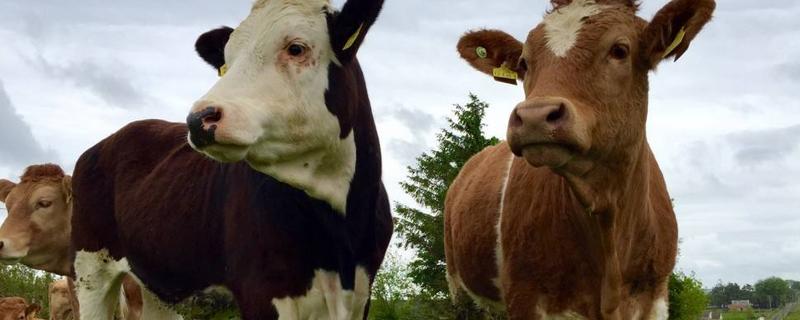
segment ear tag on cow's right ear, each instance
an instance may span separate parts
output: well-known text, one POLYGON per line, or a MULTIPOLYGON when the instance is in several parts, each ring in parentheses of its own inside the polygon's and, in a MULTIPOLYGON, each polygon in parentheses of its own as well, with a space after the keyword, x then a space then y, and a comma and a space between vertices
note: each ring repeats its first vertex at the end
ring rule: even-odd
POLYGON ((682 27, 671 44, 667 47, 661 59, 665 58, 677 48, 683 40, 685 36, 686 32, 685 31, 685 27, 682 27))
POLYGON ((228 69, 228 67, 226 63, 219 68, 218 73, 219 77, 221 77, 225 75, 227 73, 228 69))
POLYGON ((488 55, 488 53, 485 47, 479 46, 476 49, 476 53, 477 57, 483 59, 487 57, 488 55))
POLYGON ((518 73, 514 71, 507 67, 505 63, 501 67, 493 69, 493 76, 496 81, 502 82, 514 85, 517 85, 518 73))

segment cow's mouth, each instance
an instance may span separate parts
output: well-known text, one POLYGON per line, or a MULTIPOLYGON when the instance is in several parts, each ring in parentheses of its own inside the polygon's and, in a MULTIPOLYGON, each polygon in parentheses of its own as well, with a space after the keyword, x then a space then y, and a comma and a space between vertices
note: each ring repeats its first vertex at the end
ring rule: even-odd
POLYGON ((250 146, 245 145, 222 143, 217 142, 206 146, 198 151, 200 151, 213 159, 220 162, 227 163, 237 162, 243 160, 249 152, 250 146))
POLYGON ((574 145, 549 142, 542 143, 531 143, 523 145, 519 149, 519 155, 526 159, 528 163, 535 167, 547 167, 557 169, 565 166, 574 158, 581 153, 578 147, 574 145))
POLYGON ((0 256, 0 264, 11 265, 13 265, 19 263, 22 259, 22 257, 10 257, 0 256))

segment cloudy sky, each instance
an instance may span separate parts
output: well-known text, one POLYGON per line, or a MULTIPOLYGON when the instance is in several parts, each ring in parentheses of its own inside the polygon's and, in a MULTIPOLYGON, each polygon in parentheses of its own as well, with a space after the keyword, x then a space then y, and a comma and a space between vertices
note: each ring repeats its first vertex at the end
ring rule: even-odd
MULTIPOLYGON (((715 18, 678 63, 664 63, 652 77, 648 137, 665 175, 676 206, 682 241, 679 269, 697 274, 707 287, 720 280, 748 283, 773 275, 800 280, 800 60, 800 2, 789 0, 719 0, 715 18)), ((235 25, 247 15, 251 0, 183 1, 169 0, 109 1, 5 0, 0 3, 0 149, 0 177, 18 178, 26 164, 53 161, 71 171, 78 156, 87 148, 132 120, 154 117, 182 122, 192 102, 215 83, 216 73, 195 56, 193 44, 199 34, 221 25, 235 25)), ((454 104, 466 102, 469 91, 491 104, 487 121, 489 134, 503 137, 508 113, 522 97, 521 88, 493 82, 461 62, 454 48, 459 36, 468 29, 488 27, 503 29, 520 39, 540 20, 547 6, 546 1, 410 0, 387 0, 382 15, 359 54, 368 83, 384 151, 385 180, 393 200, 409 202, 396 183, 405 177, 405 168, 421 152, 433 146, 435 133, 441 129, 454 104)), ((641 16, 650 18, 667 0, 644 0, 641 16)))

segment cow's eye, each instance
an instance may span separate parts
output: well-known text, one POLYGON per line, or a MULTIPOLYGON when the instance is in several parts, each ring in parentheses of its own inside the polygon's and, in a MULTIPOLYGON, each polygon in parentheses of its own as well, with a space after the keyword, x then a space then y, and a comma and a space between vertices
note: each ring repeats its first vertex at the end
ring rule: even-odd
POLYGON ((302 45, 301 44, 293 43, 287 47, 287 50, 288 54, 295 57, 300 56, 304 53, 305 53, 306 48, 302 45))
POLYGON ((51 206, 53 202, 45 200, 41 200, 37 202, 37 206, 40 208, 47 208, 51 206))
POLYGON ((609 54, 613 59, 622 60, 627 58, 630 50, 628 46, 624 44, 619 43, 612 46, 610 51, 609 54))

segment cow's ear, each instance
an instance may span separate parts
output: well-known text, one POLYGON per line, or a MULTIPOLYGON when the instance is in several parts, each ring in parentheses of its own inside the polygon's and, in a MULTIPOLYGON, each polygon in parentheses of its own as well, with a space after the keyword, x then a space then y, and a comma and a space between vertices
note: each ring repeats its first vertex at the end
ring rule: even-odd
POLYGON ((376 20, 381 10, 384 0, 348 0, 344 5, 340 13, 333 16, 329 16, 330 41, 334 52, 340 63, 345 64, 349 62, 354 58, 365 38, 369 30, 376 20))
POLYGON ((41 311, 41 306, 35 303, 28 305, 25 310, 25 315, 32 318, 36 316, 39 311, 41 311))
POLYGON ((646 28, 641 37, 642 58, 650 68, 655 68, 663 59, 672 58, 676 61, 685 53, 691 42, 711 18, 715 7, 715 0, 673 0, 660 9, 646 28))
POLYGON ((11 191, 16 185, 16 184, 8 180, 2 179, 0 179, 0 202, 6 203, 5 202, 7 197, 11 191))
POLYGON ((230 36, 234 29, 226 26, 223 26, 200 35, 195 44, 195 49, 201 58, 219 71, 222 71, 225 61, 224 50, 230 36))
POLYGON ((72 180, 71 176, 67 175, 62 180, 62 191, 64 195, 66 202, 69 204, 73 198, 72 180))
POLYGON ((519 62, 523 49, 523 44, 512 36, 502 31, 496 30, 481 30, 469 32, 462 36, 457 45, 457 48, 461 57, 477 70, 492 76, 499 81, 515 84, 517 79, 524 77, 524 70, 520 67, 519 62))

